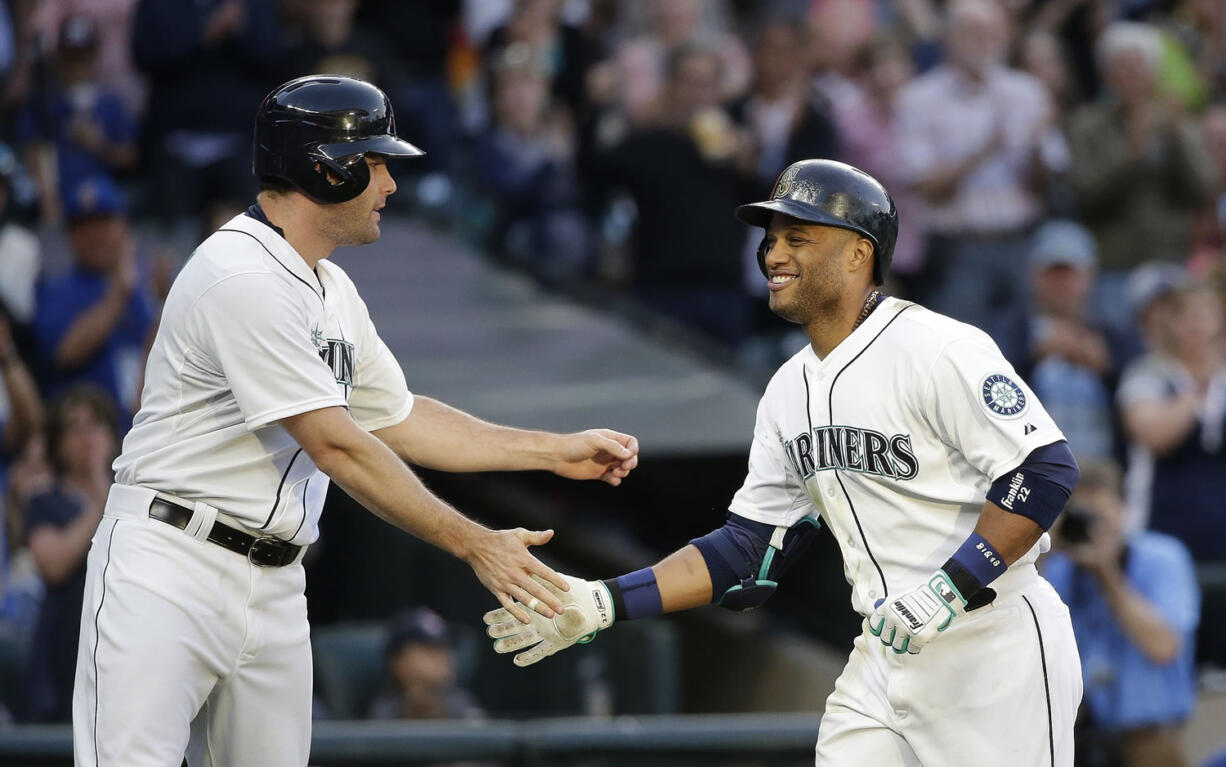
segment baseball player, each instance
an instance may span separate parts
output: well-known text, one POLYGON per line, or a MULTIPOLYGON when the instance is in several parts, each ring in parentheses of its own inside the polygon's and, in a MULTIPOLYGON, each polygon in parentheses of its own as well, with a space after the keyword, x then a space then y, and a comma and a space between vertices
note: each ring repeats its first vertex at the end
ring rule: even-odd
POLYGON ((1081 695, 1081 676, 1068 611, 1034 565, 1077 479, 1077 467, 1059 429, 984 332, 877 291, 889 269, 898 218, 890 195, 875 179, 842 163, 811 159, 789 166, 777 181, 770 200, 738 207, 739 220, 766 230, 758 255, 774 313, 803 327, 811 343, 779 368, 760 401, 745 482, 732 500, 725 525, 646 569, 604 581, 570 580, 566 611, 550 619, 535 616, 527 627, 500 608, 485 615, 497 652, 517 652, 515 663, 526 666, 621 621, 715 603, 737 610, 762 604, 823 523, 839 541, 854 608, 864 616, 863 630, 827 704, 815 753, 818 767, 1071 766, 1073 720, 1081 695))
POLYGON ((311 659, 301 558, 318 534, 317 524, 330 478, 377 515, 467 561, 483 584, 524 622, 529 616, 511 600, 532 601, 547 616, 563 605, 542 583, 565 589, 566 581, 528 553, 528 546, 546 543, 552 532, 492 531, 467 519, 426 491, 404 461, 450 471, 548 469, 566 477, 600 479, 617 486, 638 461, 634 438, 606 430, 559 435, 500 428, 408 391, 401 368, 381 341, 351 280, 327 258, 336 247, 375 242, 385 201, 396 189, 386 159, 422 154, 397 135, 387 96, 369 83, 343 77, 311 76, 284 83, 263 101, 256 118, 254 169, 263 187, 256 205, 228 222, 199 246, 171 288, 147 367, 141 409, 115 463, 116 476, 89 557, 74 695, 74 755, 78 767, 178 767, 186 753, 190 765, 304 766, 311 742, 311 659))

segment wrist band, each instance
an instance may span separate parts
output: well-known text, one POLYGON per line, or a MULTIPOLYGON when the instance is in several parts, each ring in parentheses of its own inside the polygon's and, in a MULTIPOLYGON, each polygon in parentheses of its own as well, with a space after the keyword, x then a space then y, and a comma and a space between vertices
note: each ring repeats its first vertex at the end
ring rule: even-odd
POLYGON ((1007 568, 1002 555, 985 539, 977 533, 973 532, 968 538, 945 564, 942 568, 956 587, 967 601, 1002 574, 1007 568))
POLYGON ((653 570, 649 567, 603 582, 608 589, 613 602, 616 617, 620 619, 631 619, 661 615, 663 613, 662 600, 653 570))

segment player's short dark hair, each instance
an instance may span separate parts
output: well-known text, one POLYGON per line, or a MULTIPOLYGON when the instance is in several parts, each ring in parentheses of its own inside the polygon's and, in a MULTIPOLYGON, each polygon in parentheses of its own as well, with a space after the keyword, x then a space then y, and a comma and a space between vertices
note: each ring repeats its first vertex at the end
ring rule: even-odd
POLYGON ((1106 491, 1119 496, 1122 492, 1122 473, 1119 466, 1115 461, 1107 459, 1086 459, 1078 462, 1080 475, 1076 490, 1082 492, 1091 492, 1106 491))
POLYGON ((259 190, 262 192, 266 191, 278 194, 284 194, 294 190, 293 185, 287 180, 270 176, 261 176, 259 180, 259 190))
POLYGON ((52 401, 48 410, 46 426, 46 454, 54 473, 60 477, 66 470, 60 452, 60 443, 65 433, 67 413, 72 409, 81 406, 86 407, 94 417, 109 430, 118 447, 120 438, 117 407, 109 393, 94 384, 78 383, 69 387, 52 401))

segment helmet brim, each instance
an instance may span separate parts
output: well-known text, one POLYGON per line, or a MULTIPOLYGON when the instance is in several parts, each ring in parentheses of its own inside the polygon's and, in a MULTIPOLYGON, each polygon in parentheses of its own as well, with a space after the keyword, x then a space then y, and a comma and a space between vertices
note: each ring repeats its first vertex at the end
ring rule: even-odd
POLYGON ((768 228, 774 213, 782 214, 810 224, 829 226, 860 232, 858 228, 839 218, 815 212, 813 206, 782 198, 768 201, 742 205, 737 207, 734 212, 737 219, 746 224, 764 229, 768 228))
POLYGON ((378 154, 390 157, 412 157, 425 155, 424 151, 404 140, 392 135, 380 135, 353 141, 322 144, 318 147, 319 151, 332 160, 339 160, 357 154, 378 154))

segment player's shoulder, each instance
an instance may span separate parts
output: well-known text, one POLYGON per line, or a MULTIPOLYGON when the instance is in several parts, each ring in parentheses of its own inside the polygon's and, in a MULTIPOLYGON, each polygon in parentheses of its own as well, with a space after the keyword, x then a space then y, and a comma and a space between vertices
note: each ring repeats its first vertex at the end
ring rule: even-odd
POLYGON ((888 313, 887 323, 875 339, 874 343, 883 345, 892 359, 916 362, 932 361, 961 345, 995 345, 990 336, 979 328, 931 310, 919 304, 889 297, 876 311, 888 313))
POLYGON ((176 284, 183 281, 193 292, 200 293, 211 291, 223 283, 248 282, 264 283, 269 290, 281 289, 297 291, 301 282, 311 289, 305 278, 311 276, 303 263, 304 276, 294 273, 294 259, 302 260, 289 245, 272 229, 245 214, 240 214, 221 226, 198 246, 176 280, 176 284))

